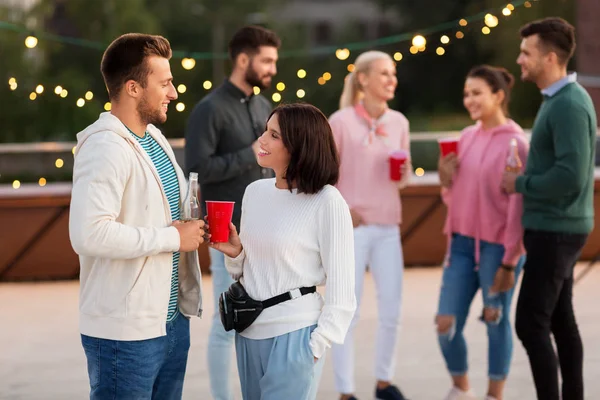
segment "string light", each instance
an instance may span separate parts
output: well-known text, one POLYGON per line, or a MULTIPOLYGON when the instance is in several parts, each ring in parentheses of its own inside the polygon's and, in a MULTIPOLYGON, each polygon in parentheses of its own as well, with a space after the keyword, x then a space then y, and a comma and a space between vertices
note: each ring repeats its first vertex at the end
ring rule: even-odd
POLYGON ((254 94, 256 95, 260 94, 261 91, 259 87, 254 86, 253 89, 254 94))
POLYGON ((178 102, 176 106, 176 110, 179 112, 183 112, 185 109, 185 104, 181 102, 178 102))
POLYGON ((484 20, 485 23, 488 27, 493 28, 498 26, 499 21, 497 17, 491 14, 486 14, 484 20))
POLYGON ((446 35, 443 35, 440 39, 441 43, 444 44, 448 44, 450 42, 450 38, 446 35))
POLYGON ((76 146, 75 145, 72 149, 72 154, 74 155, 76 150, 76 146))
POLYGON ((393 56, 394 60, 399 62, 400 61, 403 59, 403 56, 401 52, 395 52, 393 56))
POLYGON ((82 107, 85 105, 85 100, 83 98, 79 98, 76 103, 77 107, 81 108, 82 107))
POLYGON ((409 50, 411 54, 417 54, 419 51, 418 47, 414 46, 411 46, 409 50))
POLYGON ((421 177, 419 176, 423 176, 425 172, 423 168, 420 167, 415 169, 415 175, 421 177))
POLYGON ((332 76, 329 72, 325 72, 322 76, 325 81, 329 81, 330 80, 332 76))
POLYGON ((283 82, 279 82, 278 84, 277 82, 276 89, 279 91, 283 91, 285 88, 286 87, 284 83, 283 82))
POLYGON ((424 46, 419 48, 418 49, 419 52, 424 52, 426 50, 426 46, 424 46))
POLYGON ((353 72, 355 69, 355 65, 353 64, 349 64, 347 67, 348 72, 353 72))
POLYGON ((45 186, 47 182, 45 178, 43 177, 41 177, 38 182, 39 186, 43 187, 45 186))
POLYGON ((297 72, 298 79, 299 78, 301 79, 305 78, 307 74, 305 70, 303 69, 299 69, 297 72))
POLYGON ((502 14, 505 16, 510 16, 512 12, 508 7, 507 7, 502 10, 502 14))
POLYGON ((326 81, 323 77, 319 77, 318 79, 318 83, 319 85, 323 85, 327 82, 326 81))
POLYGON ((509 4, 507 4, 506 8, 511 11, 511 12, 515 10, 514 4, 513 6, 510 2, 509 4))
POLYGON ((16 78, 12 77, 11 77, 8 82, 9 85, 12 85, 17 83, 16 78))
POLYGON ((55 164, 56 168, 60 168, 59 169, 63 167, 64 165, 64 161, 62 159, 58 158, 55 162, 55 164))
POLYGON ((181 62, 182 66, 185 70, 191 70, 195 67, 196 63, 195 59, 191 58, 183 58, 181 62))
POLYGON ((65 89, 63 89, 60 94, 61 99, 62 98, 66 98, 68 94, 68 91, 65 89))
POLYGON ((303 89, 299 89, 296 93, 297 97, 299 98, 303 98, 305 95, 306 94, 304 90, 303 89))
POLYGON ((413 37, 412 41, 412 45, 418 48, 418 49, 422 48, 426 46, 426 40, 424 36, 421 35, 417 35, 413 37))
POLYGON ((38 43, 38 39, 35 36, 31 35, 25 39, 25 46, 30 49, 32 49, 36 47, 38 43))
POLYGON ((445 54, 445 49, 442 47, 438 47, 436 50, 437 55, 441 56, 445 54))
POLYGON ((466 19, 462 19, 459 21, 459 25, 464 27, 467 26, 468 23, 466 19))
POLYGON ((178 84, 177 91, 181 94, 182 94, 186 92, 187 88, 184 84, 180 84, 179 86, 178 84))
POLYGON ((9 86, 11 91, 13 91, 17 89, 18 85, 16 82, 15 80, 15 82, 10 84, 9 86))
POLYGON ((63 90, 62 86, 58 85, 60 86, 56 86, 54 92, 56 95, 60 95, 61 94, 63 90))
POLYGON ((457 31, 455 35, 457 39, 463 39, 464 37, 464 33, 461 31, 457 31))
POLYGON ((281 95, 278 93, 274 93, 272 96, 272 98, 273 102, 277 102, 281 101, 281 95))
POLYGON ((491 31, 489 27, 486 26, 482 28, 482 32, 485 36, 486 35, 490 34, 491 31))
POLYGON ((31 94, 30 92, 29 99, 32 101, 36 100, 37 96, 38 95, 34 92, 32 92, 31 94))
POLYGON ((524 4, 524 7, 527 8, 531 8, 532 6, 532 4, 528 1, 527 0, 524 4))
POLYGON ((40 84, 36 86, 35 92, 38 94, 42 94, 44 91, 44 86, 40 84))
POLYGON ((93 98, 93 92, 89 91, 87 91, 85 95, 86 96, 84 96, 87 101, 91 101, 93 98))
POLYGON ((12 185, 13 189, 19 189, 21 185, 20 181, 18 180, 14 180, 12 185))
POLYGON ((203 88, 206 90, 210 90, 212 87, 212 82, 208 80, 207 80, 203 82, 203 88))
POLYGON ((350 56, 350 52, 349 49, 345 48, 341 49, 337 49, 335 53, 336 57, 340 60, 346 60, 350 56))
POLYGON ((104 110, 107 111, 111 111, 112 106, 110 102, 106 102, 104 106, 104 110))

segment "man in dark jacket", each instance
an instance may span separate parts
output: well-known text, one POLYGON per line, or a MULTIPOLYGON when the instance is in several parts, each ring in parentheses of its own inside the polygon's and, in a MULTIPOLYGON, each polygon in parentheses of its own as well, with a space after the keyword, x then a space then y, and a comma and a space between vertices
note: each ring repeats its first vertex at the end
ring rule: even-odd
MULTIPOLYGON (((272 108, 268 100, 254 91, 256 87, 263 90, 269 87, 276 70, 280 40, 274 32, 255 26, 247 26, 236 32, 229 44, 229 53, 233 64, 231 76, 195 106, 189 118, 185 134, 186 141, 185 152, 187 173, 198 172, 203 210, 206 215, 205 200, 235 201, 233 222, 239 229, 240 223, 242 198, 247 185, 258 179, 274 177, 271 170, 262 168, 257 164, 257 156, 260 147, 257 140, 265 130, 266 122, 272 108)), ((231 351, 233 340, 232 332, 225 332, 220 321, 218 309, 218 295, 226 290, 233 281, 225 269, 223 254, 210 248, 211 268, 215 309, 208 344, 208 358, 211 392, 214 400, 232 400, 229 382, 231 351)))

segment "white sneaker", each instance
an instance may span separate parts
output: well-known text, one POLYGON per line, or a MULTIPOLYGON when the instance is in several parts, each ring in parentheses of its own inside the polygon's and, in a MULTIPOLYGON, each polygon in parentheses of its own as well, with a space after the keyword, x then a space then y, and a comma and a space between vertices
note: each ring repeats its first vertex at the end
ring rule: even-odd
POLYGON ((456 387, 453 387, 444 399, 445 400, 477 400, 477 399, 475 395, 472 390, 466 391, 468 392, 463 391, 456 387))

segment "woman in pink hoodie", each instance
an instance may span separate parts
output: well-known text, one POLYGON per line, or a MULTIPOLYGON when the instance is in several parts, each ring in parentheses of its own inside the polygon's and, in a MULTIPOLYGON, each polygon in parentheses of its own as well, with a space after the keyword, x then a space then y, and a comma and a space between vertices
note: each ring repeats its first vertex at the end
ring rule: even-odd
POLYGON ((475 399, 467 377, 467 349, 463 331, 471 303, 477 291, 481 288, 484 306, 480 320, 486 322, 489 342, 488 359, 488 400, 501 400, 512 356, 512 332, 509 315, 516 280, 524 262, 521 219, 522 211, 522 197, 518 194, 507 195, 501 188, 501 178, 511 151, 511 140, 516 139, 518 155, 524 167, 529 145, 520 126, 506 116, 510 93, 514 80, 513 76, 504 69, 481 65, 469 71, 464 88, 464 105, 473 120, 477 121, 475 125, 465 128, 461 135, 457 155, 452 153, 440 159, 438 168, 444 200, 448 207, 445 231, 449 236, 449 249, 442 280, 438 312, 436 319, 440 346, 454 384, 445 400, 462 400, 475 399))

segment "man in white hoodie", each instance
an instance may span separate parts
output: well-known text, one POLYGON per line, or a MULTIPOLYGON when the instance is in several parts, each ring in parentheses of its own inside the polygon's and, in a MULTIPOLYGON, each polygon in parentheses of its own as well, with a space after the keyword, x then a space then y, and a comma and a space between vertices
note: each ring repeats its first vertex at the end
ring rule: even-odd
POLYGON ((201 315, 202 309, 199 262, 196 250, 204 238, 204 221, 182 223, 179 219, 180 205, 187 187, 185 178, 166 139, 154 125, 166 122, 168 104, 177 98, 169 63, 172 52, 168 41, 164 37, 141 34, 126 34, 116 39, 104 53, 101 69, 112 106, 111 112, 101 114, 99 120, 77 135, 70 216, 70 237, 73 248, 80 257, 80 330, 87 361, 92 399, 181 399, 190 341, 189 317, 201 315))

